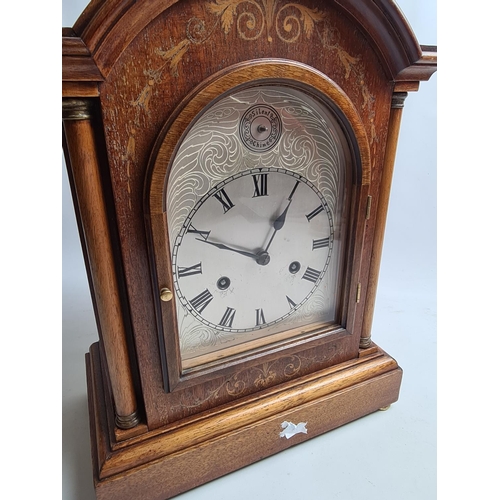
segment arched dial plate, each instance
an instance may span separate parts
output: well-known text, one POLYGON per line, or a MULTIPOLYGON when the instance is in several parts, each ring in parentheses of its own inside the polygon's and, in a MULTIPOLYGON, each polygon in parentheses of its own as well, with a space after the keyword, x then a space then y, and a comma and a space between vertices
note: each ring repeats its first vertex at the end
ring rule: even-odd
POLYGON ((341 129, 327 107, 301 90, 284 86, 255 86, 224 96, 208 107, 191 125, 176 151, 167 185, 166 201, 182 366, 187 368, 307 332, 338 321, 339 266, 343 239, 342 213, 346 180, 346 148, 341 129))

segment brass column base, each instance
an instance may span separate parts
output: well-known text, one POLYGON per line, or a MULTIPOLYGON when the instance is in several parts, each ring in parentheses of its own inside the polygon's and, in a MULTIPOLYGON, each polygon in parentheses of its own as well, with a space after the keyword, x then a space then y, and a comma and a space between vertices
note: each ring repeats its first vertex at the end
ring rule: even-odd
POLYGON ((137 412, 134 412, 130 415, 124 416, 116 415, 115 422, 116 426, 121 429, 130 429, 136 426, 140 421, 139 416, 137 412))

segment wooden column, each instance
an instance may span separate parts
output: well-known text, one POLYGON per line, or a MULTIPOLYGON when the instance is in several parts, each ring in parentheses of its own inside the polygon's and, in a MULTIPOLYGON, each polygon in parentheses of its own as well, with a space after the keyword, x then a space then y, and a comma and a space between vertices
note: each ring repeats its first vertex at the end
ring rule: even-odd
POLYGON ((73 175, 74 185, 89 263, 89 267, 101 333, 101 340, 103 344, 115 407, 115 422, 118 427, 124 429, 134 427, 139 422, 126 341, 125 328, 120 300, 114 259, 112 251, 110 233, 107 216, 94 134, 91 122, 90 101, 75 99, 63 99, 63 121, 71 170, 73 175))
POLYGON ((397 92, 393 94, 387 141, 386 150, 380 188, 371 258, 370 270, 362 331, 360 341, 360 348, 366 348, 371 346, 371 332, 379 274, 387 215, 389 202, 389 198, 392 180, 402 113, 407 92, 397 92))

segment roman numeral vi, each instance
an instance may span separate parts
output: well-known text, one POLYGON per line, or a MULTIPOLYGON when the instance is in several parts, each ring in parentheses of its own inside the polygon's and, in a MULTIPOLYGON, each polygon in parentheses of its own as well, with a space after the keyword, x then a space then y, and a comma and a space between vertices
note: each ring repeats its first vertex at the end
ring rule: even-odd
POLYGON ((258 326, 264 324, 265 324, 265 320, 264 316, 263 309, 256 309, 256 326, 258 326))

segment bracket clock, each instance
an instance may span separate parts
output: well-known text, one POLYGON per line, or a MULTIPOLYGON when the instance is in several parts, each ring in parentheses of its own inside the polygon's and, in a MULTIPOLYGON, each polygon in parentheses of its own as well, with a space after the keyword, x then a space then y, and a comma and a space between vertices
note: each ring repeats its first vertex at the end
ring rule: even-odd
POLYGON ((86 359, 94 481, 97 499, 166 499, 396 402, 403 373, 397 362, 371 339, 371 327, 392 172, 404 99, 436 70, 436 48, 420 46, 399 8, 390 0, 349 0, 345 1, 227 0, 133 1, 93 0, 72 28, 63 29, 63 144, 99 334, 86 359))

